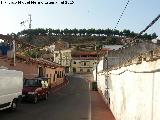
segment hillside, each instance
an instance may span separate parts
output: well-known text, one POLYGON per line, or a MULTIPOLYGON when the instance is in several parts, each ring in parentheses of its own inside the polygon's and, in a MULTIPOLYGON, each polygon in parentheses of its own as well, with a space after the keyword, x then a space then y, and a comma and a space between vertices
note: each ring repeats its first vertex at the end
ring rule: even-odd
POLYGON ((126 39, 127 38, 131 39, 137 36, 138 36, 139 39, 145 40, 149 40, 153 39, 157 37, 157 36, 154 32, 152 35, 150 34, 145 33, 144 35, 139 35, 136 33, 132 32, 129 30, 117 31, 119 30, 104 29, 106 30, 101 29, 95 30, 97 29, 69 29, 71 30, 67 29, 61 30, 57 29, 55 30, 50 28, 48 29, 44 29, 41 28, 37 29, 32 29, 24 30, 15 34, 14 35, 19 38, 22 38, 24 41, 25 42, 41 47, 52 44, 56 41, 61 39, 62 40, 67 42, 71 45, 80 44, 88 44, 95 45, 95 43, 98 44, 125 44, 121 42, 122 39, 126 39))

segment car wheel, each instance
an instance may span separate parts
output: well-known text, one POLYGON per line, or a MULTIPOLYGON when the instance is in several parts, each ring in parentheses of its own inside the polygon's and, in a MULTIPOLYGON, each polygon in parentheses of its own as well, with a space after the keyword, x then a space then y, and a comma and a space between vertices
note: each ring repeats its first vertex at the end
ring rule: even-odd
POLYGON ((48 100, 48 92, 47 94, 46 92, 45 97, 45 98, 43 99, 48 100))
POLYGON ((37 95, 35 95, 33 101, 34 105, 35 104, 38 102, 38 98, 37 95))
POLYGON ((16 111, 17 107, 17 101, 15 100, 13 100, 10 108, 11 111, 16 111))

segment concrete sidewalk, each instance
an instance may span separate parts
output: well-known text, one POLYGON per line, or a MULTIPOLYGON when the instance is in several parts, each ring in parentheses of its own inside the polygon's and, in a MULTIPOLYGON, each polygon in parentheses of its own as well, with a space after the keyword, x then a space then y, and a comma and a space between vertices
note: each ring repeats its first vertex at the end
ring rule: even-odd
POLYGON ((91 95, 91 120, 115 120, 115 119, 112 113, 104 101, 101 96, 98 92, 99 91, 90 91, 91 95))

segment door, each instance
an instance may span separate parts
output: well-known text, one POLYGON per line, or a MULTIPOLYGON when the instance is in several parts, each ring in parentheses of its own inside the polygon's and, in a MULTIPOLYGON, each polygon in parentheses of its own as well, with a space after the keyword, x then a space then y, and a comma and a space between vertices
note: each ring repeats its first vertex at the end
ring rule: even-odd
POLYGON ((41 67, 39 67, 39 77, 43 77, 44 76, 43 73, 43 68, 41 67))
POLYGON ((76 73, 76 68, 73 68, 73 73, 76 73))

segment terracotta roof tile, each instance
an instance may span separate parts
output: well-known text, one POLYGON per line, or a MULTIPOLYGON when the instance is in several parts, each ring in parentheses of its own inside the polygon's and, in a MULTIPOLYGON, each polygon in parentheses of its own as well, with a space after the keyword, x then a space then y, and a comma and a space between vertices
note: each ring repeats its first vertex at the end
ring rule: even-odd
POLYGON ((16 54, 16 57, 20 58, 24 60, 29 61, 33 63, 37 63, 38 64, 47 66, 52 67, 63 67, 58 64, 44 59, 36 59, 29 57, 24 56, 20 54, 16 54))

